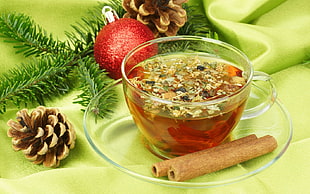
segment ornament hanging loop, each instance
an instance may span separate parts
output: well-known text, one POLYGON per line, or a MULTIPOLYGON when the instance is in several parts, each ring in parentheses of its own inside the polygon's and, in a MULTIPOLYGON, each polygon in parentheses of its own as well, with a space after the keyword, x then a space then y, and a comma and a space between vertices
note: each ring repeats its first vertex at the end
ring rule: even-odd
POLYGON ((113 22, 119 19, 119 18, 115 10, 114 10, 109 6, 104 6, 102 10, 102 13, 104 17, 104 21, 105 25, 113 22))

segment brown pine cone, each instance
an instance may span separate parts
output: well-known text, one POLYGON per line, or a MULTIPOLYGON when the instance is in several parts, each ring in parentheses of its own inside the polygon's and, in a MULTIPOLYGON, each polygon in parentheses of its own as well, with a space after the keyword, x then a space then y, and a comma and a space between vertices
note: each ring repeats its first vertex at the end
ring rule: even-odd
POLYGON ((176 35, 178 31, 185 23, 187 19, 186 11, 182 8, 182 4, 187 2, 187 0, 123 0, 123 8, 128 12, 122 17, 128 18, 132 18, 137 20, 147 25, 153 32, 156 37, 168 36, 172 36, 176 35))
POLYGON ((70 149, 74 148, 76 136, 74 128, 66 118, 64 114, 60 113, 57 108, 46 108, 42 106, 38 106, 29 116, 27 109, 24 109, 17 112, 17 121, 9 120, 7 124, 11 127, 7 132, 8 136, 12 138, 13 149, 17 151, 22 150, 26 158, 36 164, 42 164, 47 167, 58 167, 61 160, 67 157, 70 149))

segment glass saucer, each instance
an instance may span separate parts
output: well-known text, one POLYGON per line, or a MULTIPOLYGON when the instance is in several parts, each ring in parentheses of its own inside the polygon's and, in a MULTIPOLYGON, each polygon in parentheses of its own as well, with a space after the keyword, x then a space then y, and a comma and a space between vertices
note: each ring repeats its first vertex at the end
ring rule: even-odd
POLYGON ((240 181, 253 176, 262 171, 277 161, 285 152, 292 138, 292 125, 290 117, 284 106, 277 100, 271 108, 259 116, 251 119, 241 120, 237 127, 233 131, 230 139, 237 139, 251 134, 255 134, 259 137, 266 135, 271 135, 275 137, 278 143, 277 149, 268 154, 239 164, 228 168, 183 182, 170 181, 165 177, 157 178, 152 175, 151 168, 152 164, 161 161, 161 159, 152 154, 145 146, 142 138, 129 112, 124 98, 121 83, 114 88, 118 94, 119 101, 114 109, 114 113, 108 118, 96 118, 92 112, 95 102, 91 102, 84 115, 83 126, 88 141, 94 150, 104 159, 113 166, 119 170, 138 179, 156 184, 173 187, 188 188, 203 188, 219 186, 240 181))

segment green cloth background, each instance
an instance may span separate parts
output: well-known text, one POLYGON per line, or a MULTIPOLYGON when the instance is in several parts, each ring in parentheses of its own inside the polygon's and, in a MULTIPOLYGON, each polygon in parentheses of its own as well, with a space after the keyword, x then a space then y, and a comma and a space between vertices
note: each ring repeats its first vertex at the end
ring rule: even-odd
MULTIPOLYGON (((244 181, 221 187, 204 189, 186 189, 170 188, 143 182, 124 174, 112 167, 102 159, 92 150, 85 137, 82 125, 82 113, 79 106, 72 103, 77 91, 48 103, 48 106, 59 107, 69 118, 76 128, 77 134, 76 147, 70 153, 69 157, 61 162, 61 166, 56 169, 46 168, 40 165, 35 165, 27 161, 21 152, 14 152, 11 146, 11 139, 7 137, 7 120, 15 118, 15 114, 18 110, 14 107, 8 107, 8 111, 0 117, 0 193, 149 193, 175 193, 179 194, 206 193, 273 193, 309 193, 310 167, 310 90, 310 64, 304 64, 305 59, 310 59, 310 0, 190 0, 189 4, 201 4, 201 11, 207 15, 220 34, 220 38, 234 45, 244 51, 253 62, 256 70, 264 71, 272 75, 275 81, 279 98, 291 114, 294 126, 294 133, 291 145, 282 158, 268 169, 257 175, 244 181)), ((35 21, 49 32, 61 39, 65 38, 64 31, 71 31, 70 25, 78 21, 88 10, 97 4, 97 0, 0 0, 0 12, 21 12, 31 16, 35 21)), ((0 37, 0 73, 8 70, 15 65, 27 60, 21 55, 17 55, 11 44, 5 43, 0 37)))

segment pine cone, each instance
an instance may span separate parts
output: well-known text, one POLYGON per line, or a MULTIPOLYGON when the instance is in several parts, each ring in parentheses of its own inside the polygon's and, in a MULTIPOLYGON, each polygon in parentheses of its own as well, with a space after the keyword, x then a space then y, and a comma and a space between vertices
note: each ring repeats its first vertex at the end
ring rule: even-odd
POLYGON ((67 157, 70 149, 74 148, 76 135, 72 125, 66 118, 64 114, 60 113, 57 108, 46 108, 42 106, 38 106, 29 116, 27 109, 24 109, 17 112, 17 121, 9 120, 7 124, 11 127, 8 131, 8 136, 12 138, 13 149, 17 151, 22 150, 26 158, 36 164, 41 164, 43 161, 43 165, 47 167, 58 167, 61 160, 67 157))
POLYGON ((155 37, 168 36, 172 36, 176 35, 179 29, 184 25, 187 20, 186 11, 182 8, 182 4, 187 2, 187 0, 123 0, 123 8, 128 12, 122 17, 128 18, 132 18, 137 20, 143 23, 148 26, 154 33, 155 37))

